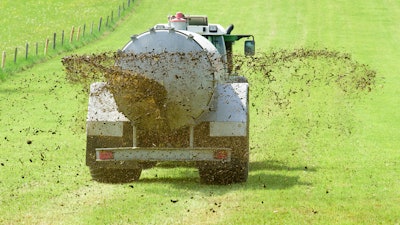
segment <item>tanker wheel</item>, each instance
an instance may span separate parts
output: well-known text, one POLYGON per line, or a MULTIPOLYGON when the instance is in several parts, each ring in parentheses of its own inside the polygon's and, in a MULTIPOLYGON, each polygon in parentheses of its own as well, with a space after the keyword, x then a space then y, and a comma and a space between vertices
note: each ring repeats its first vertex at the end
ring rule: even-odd
POLYGON ((210 165, 206 164, 199 167, 200 182, 205 184, 224 185, 235 183, 242 183, 247 181, 248 175, 248 162, 244 162, 240 160, 236 159, 232 159, 231 163, 227 163, 224 165, 210 165))
POLYGON ((133 169, 110 168, 95 167, 90 167, 90 172, 93 180, 104 183, 126 183, 139 180, 142 170, 141 168, 133 169))
POLYGON ((203 136, 200 142, 202 143, 201 147, 227 147, 232 149, 231 162, 205 162, 199 164, 199 168, 200 182, 206 184, 227 185, 225 184, 239 183, 246 182, 248 177, 249 165, 249 142, 248 135, 245 137, 210 137, 207 135, 208 137, 203 136))
POLYGON ((128 144, 133 142, 129 139, 126 140, 119 137, 95 136, 87 136, 86 163, 89 167, 92 178, 95 181, 105 183, 125 183, 134 181, 138 180, 142 172, 142 168, 137 166, 137 163, 129 163, 132 164, 128 167, 123 168, 116 165, 112 163, 108 163, 105 165, 101 165, 97 162, 95 157, 96 153, 95 149, 101 147, 109 147, 128 146, 128 144))

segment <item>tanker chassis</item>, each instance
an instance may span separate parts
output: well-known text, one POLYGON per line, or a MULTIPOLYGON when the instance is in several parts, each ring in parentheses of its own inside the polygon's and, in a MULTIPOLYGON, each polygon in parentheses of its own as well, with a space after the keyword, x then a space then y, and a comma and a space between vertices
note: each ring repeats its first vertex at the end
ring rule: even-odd
POLYGON ((248 176, 249 152, 249 132, 248 95, 249 87, 247 79, 232 73, 232 44, 241 38, 245 38, 244 49, 246 55, 253 55, 255 47, 254 37, 250 35, 232 35, 233 25, 225 29, 220 24, 209 24, 207 16, 190 16, 179 13, 168 17, 168 24, 158 24, 146 32, 133 37, 118 54, 142 54, 155 56, 150 60, 132 60, 121 58, 115 65, 143 76, 163 87, 166 96, 163 100, 161 110, 165 118, 164 122, 169 129, 160 128, 151 108, 139 115, 137 109, 155 101, 133 100, 127 97, 133 90, 121 83, 119 89, 106 88, 107 82, 91 83, 87 119, 87 139, 86 162, 95 181, 117 183, 138 180, 143 169, 151 168, 158 162, 169 161, 194 162, 199 170, 200 182, 208 184, 225 184, 245 182, 248 176))

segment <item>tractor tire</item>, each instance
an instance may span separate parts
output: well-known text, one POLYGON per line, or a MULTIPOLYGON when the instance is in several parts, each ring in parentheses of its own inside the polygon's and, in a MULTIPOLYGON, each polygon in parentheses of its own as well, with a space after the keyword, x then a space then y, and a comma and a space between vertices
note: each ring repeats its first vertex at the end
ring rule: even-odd
POLYGON ((249 140, 248 135, 244 137, 209 137, 209 130, 208 126, 203 126, 201 129, 202 136, 200 142, 198 146, 205 147, 226 147, 232 149, 231 162, 207 162, 199 163, 198 168, 199 168, 200 182, 205 184, 220 185, 225 185, 235 183, 242 183, 247 181, 249 168, 249 140))
POLYGON ((130 123, 124 123, 124 133, 123 137, 97 136, 87 136, 86 159, 86 165, 89 167, 92 178, 95 181, 103 183, 125 183, 139 180, 142 170, 143 169, 150 168, 154 166, 157 162, 138 162, 134 161, 112 162, 96 162, 96 148, 105 147, 126 147, 131 146, 132 142, 132 128, 130 123))
POLYGON ((200 182, 204 184, 220 185, 224 185, 236 183, 242 183, 247 181, 248 175, 248 162, 235 159, 232 159, 232 161, 223 165, 215 166, 217 165, 208 165, 206 164, 200 167, 199 168, 200 182))
POLYGON ((130 182, 139 180, 142 170, 141 168, 133 169, 108 168, 98 168, 90 167, 90 172, 93 180, 103 183, 128 183, 130 182))

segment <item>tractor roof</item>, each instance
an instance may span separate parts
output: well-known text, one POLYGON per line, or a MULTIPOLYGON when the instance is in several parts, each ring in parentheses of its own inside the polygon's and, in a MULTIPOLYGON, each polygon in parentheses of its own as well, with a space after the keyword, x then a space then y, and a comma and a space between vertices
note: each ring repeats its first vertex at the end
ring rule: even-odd
POLYGON ((185 15, 181 12, 177 12, 174 16, 168 16, 168 24, 158 24, 153 27, 156 29, 168 29, 185 30, 200 34, 201 35, 222 35, 226 34, 226 30, 219 24, 208 24, 208 17, 203 15, 185 15))

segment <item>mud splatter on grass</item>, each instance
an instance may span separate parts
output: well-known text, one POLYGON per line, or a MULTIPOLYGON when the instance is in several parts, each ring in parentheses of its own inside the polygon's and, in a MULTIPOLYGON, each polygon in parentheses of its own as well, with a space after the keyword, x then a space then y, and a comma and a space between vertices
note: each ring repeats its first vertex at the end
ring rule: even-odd
MULTIPOLYGON (((354 99, 360 98, 374 89, 377 73, 367 65, 357 62, 350 54, 326 49, 313 49, 301 48, 290 50, 285 49, 267 52, 262 52, 252 57, 237 55, 233 56, 233 72, 247 77, 253 87, 251 93, 253 97, 252 108, 258 112, 267 111, 267 116, 275 116, 280 113, 286 114, 289 121, 297 126, 307 124, 308 128, 322 125, 329 129, 336 126, 349 131, 352 124, 347 121, 354 99), (299 118, 299 113, 303 115, 299 118)), ((164 58, 157 55, 130 55, 109 52, 105 53, 79 56, 73 55, 62 59, 69 82, 81 84, 88 89, 90 82, 99 81, 106 81, 116 100, 121 109, 128 118, 142 124, 147 124, 151 127, 165 123, 165 107, 166 91, 162 84, 143 75, 122 69, 115 64, 122 58, 126 61, 152 60, 156 63, 164 58)))
POLYGON ((63 58, 62 62, 65 68, 67 80, 73 83, 83 85, 84 89, 88 90, 90 83, 97 81, 107 81, 107 87, 112 93, 119 108, 125 115, 129 119, 139 124, 144 128, 150 129, 155 127, 164 126, 165 114, 164 108, 166 96, 166 90, 160 83, 143 75, 132 72, 133 71, 124 70, 115 65, 121 58, 121 56, 126 58, 128 56, 109 52, 105 53, 79 56, 75 55, 63 58))
POLYGON ((286 49, 259 53, 253 57, 235 56, 233 72, 245 75, 249 80, 251 91, 251 109, 259 117, 267 120, 265 127, 253 124, 257 131, 267 134, 266 138, 270 138, 270 143, 278 148, 293 150, 295 155, 298 149, 307 149, 313 146, 327 146, 331 144, 339 144, 342 137, 346 139, 356 131, 358 121, 354 113, 357 103, 366 100, 368 95, 376 89, 377 72, 366 65, 355 60, 350 54, 326 49, 310 49, 303 48, 290 50, 286 49), (328 140, 335 140, 335 143, 328 143, 328 140))
POLYGON ((280 93, 288 95, 304 91, 304 87, 319 86, 331 86, 335 85, 340 88, 343 92, 350 93, 359 93, 365 91, 370 92, 373 88, 375 84, 376 72, 367 65, 358 62, 353 59, 350 54, 336 51, 331 51, 326 49, 318 50, 300 48, 302 49, 286 50, 286 49, 270 52, 264 52, 252 57, 247 57, 238 55, 234 57, 234 72, 243 73, 249 76, 254 73, 261 73, 265 79, 265 82, 269 84, 274 83, 284 83, 289 84, 290 88, 286 93, 280 93))
POLYGON ((136 54, 132 53, 103 53, 95 55, 73 55, 62 59, 69 82, 81 84, 87 89, 93 81, 105 81, 109 90, 113 95, 120 110, 127 118, 146 129, 157 129, 165 127, 173 129, 177 129, 190 124, 194 124, 194 120, 198 118, 208 105, 211 98, 217 75, 221 70, 217 67, 223 65, 210 53, 203 51, 199 52, 167 53, 169 52, 156 53, 152 52, 136 54))

